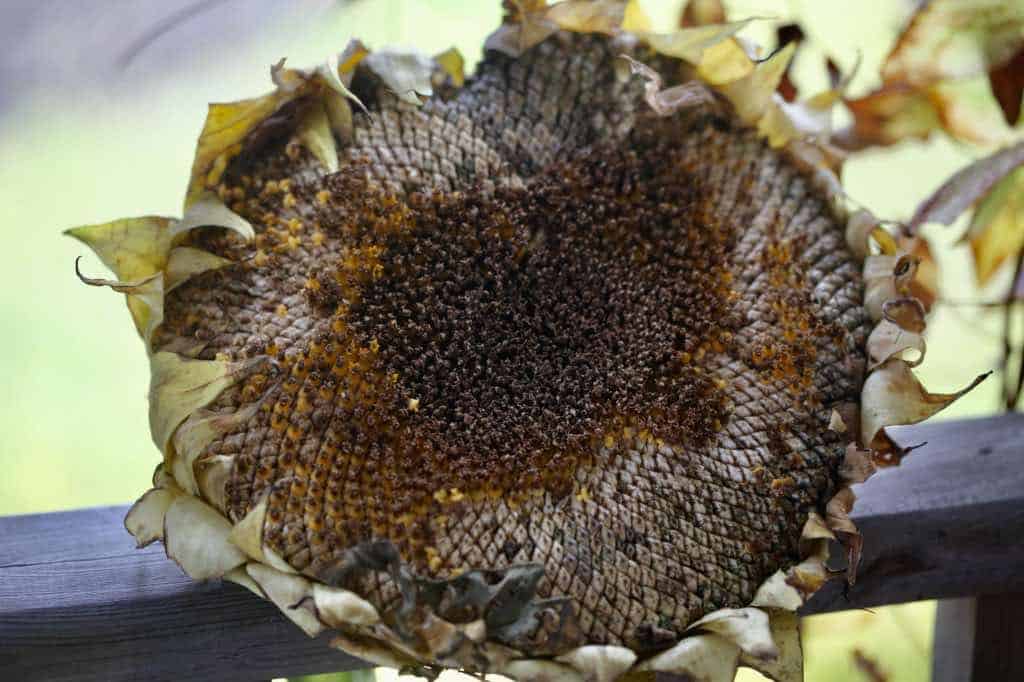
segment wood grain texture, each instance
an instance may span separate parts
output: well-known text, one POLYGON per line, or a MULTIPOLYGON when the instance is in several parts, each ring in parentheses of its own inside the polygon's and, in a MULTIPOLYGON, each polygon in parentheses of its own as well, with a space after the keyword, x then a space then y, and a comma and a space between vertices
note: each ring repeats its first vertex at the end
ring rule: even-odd
MULTIPOLYGON (((126 506, 0 518, 0 678, 23 680, 252 680, 363 667, 362 662, 329 649, 325 638, 309 640, 274 608, 233 584, 191 582, 165 555, 159 544, 137 551, 122 524, 126 506)), ((829 584, 804 608, 807 614, 933 598, 1024 592, 1024 424, 1020 415, 902 428, 897 435, 902 443, 930 441, 897 469, 882 471, 861 488, 854 516, 864 535, 865 553, 855 587, 845 597, 840 583, 829 584)))

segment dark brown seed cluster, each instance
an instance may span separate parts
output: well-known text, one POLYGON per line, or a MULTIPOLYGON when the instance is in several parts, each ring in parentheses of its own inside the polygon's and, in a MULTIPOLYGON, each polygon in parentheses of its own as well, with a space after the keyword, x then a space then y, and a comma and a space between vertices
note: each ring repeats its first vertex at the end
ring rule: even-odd
MULTIPOLYGON (((395 383, 376 418, 402 426, 382 452, 384 462, 412 459, 412 491, 496 489, 506 494, 544 488, 570 493, 574 470, 608 437, 615 438, 626 425, 678 444, 701 446, 727 420, 720 390, 691 360, 703 350, 729 347, 737 317, 729 314, 729 276, 724 267, 734 235, 707 220, 702 187, 673 160, 673 150, 663 145, 646 149, 596 152, 572 165, 560 165, 519 189, 411 197, 408 206, 395 204, 396 231, 371 228, 358 237, 359 267, 331 272, 310 295, 318 310, 331 309, 348 299, 344 322, 354 330, 360 346, 373 348, 376 376, 395 383), (348 296, 328 302, 327 291, 348 296)), ((330 232, 352 227, 368 209, 360 202, 391 202, 339 177, 332 182, 332 196, 342 198, 326 227, 330 232), (361 190, 365 200, 351 200, 361 190)))

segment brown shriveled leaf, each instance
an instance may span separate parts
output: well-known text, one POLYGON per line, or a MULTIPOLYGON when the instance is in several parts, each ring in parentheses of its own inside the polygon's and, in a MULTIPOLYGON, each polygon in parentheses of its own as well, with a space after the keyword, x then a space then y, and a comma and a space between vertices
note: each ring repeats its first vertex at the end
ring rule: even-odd
POLYGON ((846 149, 856 150, 871 146, 888 146, 905 139, 923 139, 941 126, 941 120, 935 104, 926 93, 905 84, 888 85, 855 99, 846 99, 845 103, 854 119, 853 128, 836 140, 846 149))
POLYGON ((684 28, 709 25, 710 24, 721 24, 726 22, 726 12, 721 0, 689 0, 685 5, 679 19, 679 27, 684 28))
MULTIPOLYGON (((805 34, 799 24, 791 23, 780 26, 776 29, 777 49, 781 49, 794 42, 799 46, 805 38, 805 34)), ((789 63, 777 89, 779 93, 786 102, 794 102, 798 94, 798 89, 791 79, 792 62, 789 63)))
POLYGON ((989 84, 993 95, 999 105, 1007 125, 1015 126, 1020 118, 1022 99, 1024 95, 1024 46, 1008 61, 989 70, 989 84))
POLYGON ((854 127, 837 142, 846 149, 855 150, 876 145, 891 145, 903 139, 923 138, 940 129, 958 140, 976 144, 997 144, 1013 138, 1005 122, 1015 109, 1019 115, 1022 75, 1007 66, 1024 47, 1024 3, 1008 3, 1001 0, 934 0, 922 4, 901 35, 882 67, 883 85, 862 97, 846 102, 854 118, 854 127), (993 93, 1000 99, 1001 108, 992 97, 993 93))
POLYGON ((914 233, 921 224, 934 222, 950 225, 969 207, 983 197, 1002 179, 1024 162, 1024 142, 1014 146, 1006 148, 973 163, 957 172, 919 205, 908 225, 909 230, 914 233))
POLYGON ((987 373, 979 376, 965 388, 950 394, 936 394, 928 392, 914 375, 907 362, 896 358, 891 358, 867 376, 862 391, 861 442, 867 447, 881 451, 888 450, 891 446, 884 432, 885 427, 918 423, 937 413, 971 390, 992 373, 987 373))
POLYGON ((858 670, 863 673, 868 682, 889 682, 889 676, 884 672, 877 662, 866 654, 859 648, 855 648, 851 653, 852 658, 855 665, 858 670))
POLYGON ((970 243, 977 282, 981 285, 987 284, 1006 259, 1015 259, 1024 246, 1024 166, 1020 166, 1001 180, 985 197, 976 209, 966 236, 970 243))
POLYGON ((933 0, 921 4, 901 34, 881 68, 884 83, 904 83, 922 87, 944 80, 961 78, 986 73, 991 65, 1004 64, 1024 45, 1024 3, 1001 0, 933 0))
POLYGON ((695 80, 662 90, 662 78, 655 70, 640 62, 626 55, 620 57, 628 62, 632 74, 639 75, 645 79, 645 101, 658 116, 667 116, 679 110, 714 101, 712 93, 699 81, 695 80))
POLYGON ((919 235, 914 237, 901 238, 899 248, 918 261, 916 276, 909 286, 910 294, 923 304, 926 312, 930 310, 938 296, 939 290, 939 281, 938 264, 926 239, 919 235))

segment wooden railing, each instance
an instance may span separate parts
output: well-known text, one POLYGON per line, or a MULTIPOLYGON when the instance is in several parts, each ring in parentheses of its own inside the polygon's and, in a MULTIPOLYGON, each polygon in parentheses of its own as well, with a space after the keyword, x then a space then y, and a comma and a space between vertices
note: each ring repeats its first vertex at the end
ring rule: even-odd
MULTIPOLYGON (((121 523, 127 507, 108 507, 56 513, 0 518, 0 681, 129 680, 249 681, 366 667, 361 661, 329 649, 324 638, 310 641, 272 606, 233 584, 191 582, 164 554, 160 545, 137 551, 121 523)), ((940 423, 896 430, 902 443, 929 441, 898 468, 880 472, 859 490, 854 516, 864 536, 865 550, 855 587, 845 596, 840 583, 829 583, 804 609, 809 614, 928 599, 941 599, 935 642, 933 682, 1000 681, 1024 679, 1024 510, 1024 416, 1010 416, 940 423)))

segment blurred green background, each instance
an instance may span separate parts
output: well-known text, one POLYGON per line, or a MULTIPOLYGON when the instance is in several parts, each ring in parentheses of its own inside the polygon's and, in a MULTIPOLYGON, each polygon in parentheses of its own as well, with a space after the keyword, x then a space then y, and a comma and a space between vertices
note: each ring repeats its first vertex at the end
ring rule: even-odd
MULTIPOLYGON (((163 3, 150 2, 151 17, 135 7, 132 22, 119 21, 130 4, 114 0, 87 21, 73 21, 67 5, 36 18, 10 49, 19 51, 0 76, 16 84, 0 101, 0 221, 7 257, 0 271, 0 322, 4 347, 0 357, 0 515, 130 502, 147 487, 158 454, 149 437, 146 411, 147 361, 119 294, 83 286, 74 275, 74 258, 84 254, 83 272, 103 277, 103 266, 79 244, 60 234, 66 227, 143 214, 177 215, 207 102, 245 98, 270 89, 268 66, 286 55, 293 66, 312 65, 356 35, 370 46, 411 45, 431 54, 457 45, 471 66, 480 56, 479 45, 500 19, 499 0, 358 0, 350 4, 303 0, 292 4, 242 0, 223 4, 208 17, 189 17, 164 33, 147 33, 147 27, 172 14, 163 3), (148 46, 134 55, 140 36, 148 46)), ((902 0, 844 3, 809 0, 774 3, 740 0, 727 3, 731 17, 770 16, 744 33, 770 47, 775 23, 799 16, 814 44, 798 58, 795 78, 809 89, 824 86, 821 45, 846 69, 863 58, 851 92, 859 95, 877 83, 878 66, 913 4, 902 0)), ((808 680, 814 682, 868 680, 858 669, 851 651, 859 648, 895 680, 913 682, 929 679, 933 604, 915 604, 806 619, 808 680)), ((853 158, 845 168, 845 184, 851 196, 884 218, 907 219, 919 200, 978 152, 942 140, 906 143, 853 158)), ((939 306, 929 329, 928 357, 920 372, 931 390, 952 391, 1000 362, 999 314, 979 308, 939 306)), ((928 231, 945 274, 943 294, 954 300, 989 300, 1008 283, 1005 271, 988 292, 975 290, 965 247, 954 244, 963 227, 928 231)), ((986 414, 998 409, 998 381, 992 379, 940 416, 946 418, 986 414)), ((677 1, 649 0, 642 5, 658 26, 671 27, 680 8, 677 1)), ((33 3, 15 2, 0 8, 0 25, 13 13, 33 3)))

